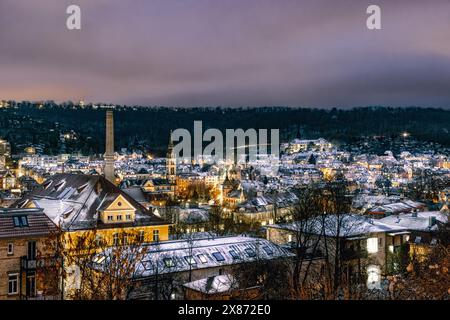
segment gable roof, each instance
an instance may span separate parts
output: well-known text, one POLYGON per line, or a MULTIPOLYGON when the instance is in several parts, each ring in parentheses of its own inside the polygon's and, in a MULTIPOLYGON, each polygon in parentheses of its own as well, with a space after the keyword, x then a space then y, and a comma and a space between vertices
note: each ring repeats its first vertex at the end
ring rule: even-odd
MULTIPOLYGON (((238 236, 231 237, 223 237, 202 239, 166 241, 158 243, 154 243, 146 245, 148 251, 142 259, 136 266, 135 274, 134 275, 136 279, 149 277, 159 274, 159 275, 166 274, 231 265, 254 261, 260 259, 267 260, 293 257, 294 255, 287 250, 266 239, 238 236), (238 258, 232 256, 231 250, 238 258), (190 256, 192 264, 187 261, 190 256)), ((108 259, 103 259, 101 264, 95 266, 100 270, 105 267, 108 259)), ((99 256, 105 255, 105 258, 109 256, 108 250, 104 253, 100 253, 99 256)))
MULTIPOLYGON (((131 197, 102 176, 97 176, 78 174, 58 174, 48 178, 44 184, 43 190, 36 190, 28 194, 23 200, 17 202, 12 206, 20 208, 25 205, 25 200, 32 200, 36 207, 43 209, 45 214, 57 225, 66 231, 91 229, 96 228, 102 228, 115 227, 115 224, 104 225, 98 218, 98 210, 102 203, 110 203, 120 195, 124 197, 136 210, 136 220, 127 224, 134 225, 163 225, 168 223, 152 213, 131 197)), ((125 226, 126 222, 119 225, 125 226)))
POLYGON ((301 231, 305 233, 314 234, 318 235, 322 234, 328 237, 333 237, 338 236, 342 238, 369 235, 372 233, 383 233, 392 232, 407 231, 407 228, 402 226, 385 223, 380 219, 372 219, 364 216, 352 214, 344 214, 340 215, 330 214, 322 217, 317 217, 309 219, 305 222, 295 221, 290 223, 276 224, 266 226, 270 228, 274 228, 296 232, 297 231, 301 231))
POLYGON ((9 238, 32 237, 45 236, 58 231, 57 228, 52 222, 44 213, 42 209, 20 209, 2 208, 0 211, 0 238, 9 238), (14 222, 15 217, 21 218, 22 217, 26 217, 27 222, 27 226, 16 226, 14 222))

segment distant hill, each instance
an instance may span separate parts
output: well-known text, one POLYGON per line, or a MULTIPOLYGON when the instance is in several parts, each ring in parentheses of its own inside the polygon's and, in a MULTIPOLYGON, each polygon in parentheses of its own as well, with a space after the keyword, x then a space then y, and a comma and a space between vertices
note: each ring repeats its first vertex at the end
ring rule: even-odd
MULTIPOLYGON (((117 106, 115 113, 115 127, 116 149, 124 147, 144 149, 160 156, 165 153, 171 129, 184 128, 192 131, 194 120, 203 120, 203 130, 210 128, 224 129, 229 128, 280 129, 281 139, 285 141, 296 137, 311 138, 323 137, 337 143, 350 143, 362 136, 381 135, 391 137, 400 135, 402 131, 407 131, 418 140, 436 142, 450 147, 450 110, 414 107, 404 108, 369 107, 346 110, 334 109, 329 110, 319 109, 275 107, 247 108, 188 108, 150 107, 135 107, 117 106)), ((45 153, 52 154, 80 151, 85 154, 104 153, 104 124, 105 110, 90 105, 81 108, 69 103, 59 105, 51 102, 42 104, 26 102, 17 103, 9 102, 9 108, 0 109, 0 136, 12 142, 13 152, 21 152, 24 145, 41 143, 45 153), (77 136, 77 140, 61 142, 59 134, 74 130, 77 136)))

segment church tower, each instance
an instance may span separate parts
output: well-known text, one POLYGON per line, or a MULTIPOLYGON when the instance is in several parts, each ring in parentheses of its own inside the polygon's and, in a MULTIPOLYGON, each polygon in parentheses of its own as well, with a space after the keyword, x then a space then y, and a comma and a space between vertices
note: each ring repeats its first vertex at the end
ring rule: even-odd
POLYGON ((168 149, 166 157, 166 176, 169 182, 173 184, 176 182, 176 159, 175 155, 173 151, 173 143, 171 138, 172 134, 171 130, 170 135, 168 149))
POLYGON ((115 184, 114 163, 114 127, 113 110, 106 110, 106 139, 104 159, 105 163, 104 168, 104 175, 106 179, 115 184))

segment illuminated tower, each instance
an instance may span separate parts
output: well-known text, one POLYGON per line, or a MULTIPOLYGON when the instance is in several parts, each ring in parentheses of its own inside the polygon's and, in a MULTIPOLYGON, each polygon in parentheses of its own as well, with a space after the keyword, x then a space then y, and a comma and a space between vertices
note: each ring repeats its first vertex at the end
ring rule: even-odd
POLYGON ((106 110, 106 141, 104 159, 105 163, 104 168, 104 175, 106 179, 115 184, 114 163, 114 125, 113 110, 106 110))
POLYGON ((176 158, 173 151, 173 143, 171 138, 172 132, 170 134, 168 149, 166 157, 166 176, 170 183, 175 183, 176 181, 176 158))

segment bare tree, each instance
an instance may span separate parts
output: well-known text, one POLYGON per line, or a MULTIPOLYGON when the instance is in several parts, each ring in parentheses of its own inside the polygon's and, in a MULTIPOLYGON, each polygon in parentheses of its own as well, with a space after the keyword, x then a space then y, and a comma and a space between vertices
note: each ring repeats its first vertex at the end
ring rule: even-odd
POLYGON ((424 260, 413 260, 407 269, 408 272, 404 275, 390 277, 390 283, 389 290, 391 299, 412 300, 446 300, 450 299, 450 246, 438 245, 432 251, 424 260))
MULTIPOLYGON (((135 285, 133 280, 137 265, 142 259, 146 252, 146 247, 142 245, 143 240, 139 232, 122 232, 117 234, 117 242, 111 247, 96 229, 77 233, 58 233, 53 236, 48 245, 53 248, 52 264, 48 264, 48 268, 53 268, 57 272, 63 299, 80 300, 110 300, 127 299, 131 288, 135 285)), ((50 272, 47 276, 47 281, 52 281, 53 276, 50 272)))
POLYGON ((231 274, 235 282, 233 285, 234 288, 240 288, 241 292, 239 298, 242 299, 256 299, 283 300, 292 298, 291 282, 292 276, 292 265, 291 258, 287 257, 272 259, 264 259, 261 257, 258 249, 256 253, 256 257, 250 261, 246 261, 238 264, 231 270, 231 274), (246 297, 246 293, 249 288, 256 288, 259 294, 255 295, 254 291, 250 291, 246 297))

